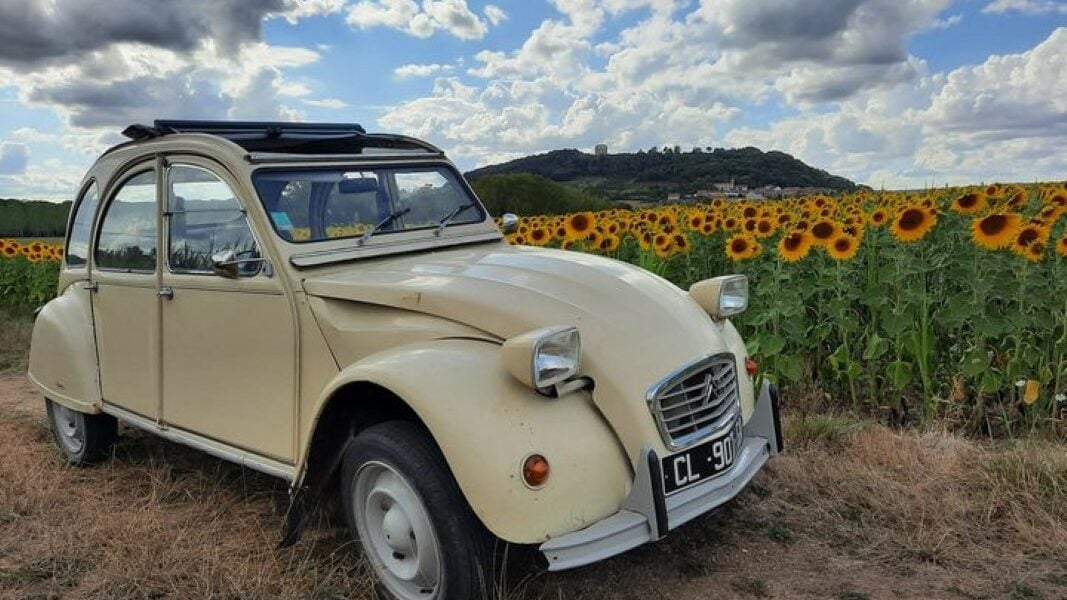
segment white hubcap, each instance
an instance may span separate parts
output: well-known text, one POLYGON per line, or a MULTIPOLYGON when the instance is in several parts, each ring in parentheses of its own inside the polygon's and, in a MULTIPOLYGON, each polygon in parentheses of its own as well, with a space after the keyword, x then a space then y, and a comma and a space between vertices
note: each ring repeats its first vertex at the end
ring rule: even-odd
POLYGON ((437 598, 441 589, 442 571, 438 541, 425 506, 410 484, 394 468, 379 462, 371 462, 362 466, 355 477, 353 499, 357 528, 364 550, 384 585, 395 595, 403 599, 424 599, 437 598))
POLYGON ((61 441, 66 448, 71 452, 76 454, 81 451, 84 443, 84 433, 81 426, 78 413, 68 408, 58 404, 53 404, 53 418, 61 441))

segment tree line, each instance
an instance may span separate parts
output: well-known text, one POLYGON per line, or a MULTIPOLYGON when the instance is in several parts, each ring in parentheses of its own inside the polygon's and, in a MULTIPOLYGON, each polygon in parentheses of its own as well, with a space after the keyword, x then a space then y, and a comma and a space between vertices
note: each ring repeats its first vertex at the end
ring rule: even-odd
POLYGON ((11 199, 0 199, 0 237, 24 238, 29 237, 64 237, 67 219, 72 202, 55 203, 40 201, 23 201, 11 199))

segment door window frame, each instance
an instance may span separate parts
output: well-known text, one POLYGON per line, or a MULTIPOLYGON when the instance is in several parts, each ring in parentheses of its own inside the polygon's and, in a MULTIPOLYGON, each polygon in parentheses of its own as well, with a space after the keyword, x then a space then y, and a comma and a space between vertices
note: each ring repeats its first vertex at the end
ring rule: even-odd
POLYGON ((242 213, 243 219, 261 258, 267 262, 266 251, 249 216, 249 210, 246 203, 242 199, 235 186, 216 170, 183 158, 167 159, 164 170, 164 176, 161 182, 161 191, 162 201, 160 205, 162 213, 162 241, 166 256, 163 264, 167 274, 181 276, 206 276, 225 281, 238 281, 256 278, 263 275, 265 262, 260 263, 260 269, 254 274, 242 276, 235 280, 228 280, 217 275, 213 271, 175 270, 171 262, 171 233, 170 220, 173 215, 170 205, 170 172, 176 167, 191 168, 207 172, 228 188, 232 194, 242 213))
POLYGON ((100 188, 95 177, 88 180, 82 187, 71 209, 68 221, 64 244, 63 270, 74 272, 88 271, 95 255, 94 235, 97 223, 97 218, 103 205, 100 188), (78 265, 72 265, 68 260, 71 237, 73 233, 79 211, 82 207, 89 193, 94 188, 97 196, 97 205, 89 219, 88 238, 86 242, 86 255, 84 264, 78 265))
POLYGON ((104 201, 100 203, 91 236, 91 258, 93 271, 98 272, 118 274, 157 276, 160 270, 161 214, 162 205, 160 195, 161 183, 158 159, 151 159, 135 163, 123 171, 121 178, 116 179, 116 183, 108 189, 108 193, 104 201), (115 199, 129 181, 147 172, 152 172, 155 176, 155 194, 156 248, 156 259, 154 268, 150 271, 139 269, 126 269, 102 267, 96 259, 98 250, 101 230, 104 223, 115 199))

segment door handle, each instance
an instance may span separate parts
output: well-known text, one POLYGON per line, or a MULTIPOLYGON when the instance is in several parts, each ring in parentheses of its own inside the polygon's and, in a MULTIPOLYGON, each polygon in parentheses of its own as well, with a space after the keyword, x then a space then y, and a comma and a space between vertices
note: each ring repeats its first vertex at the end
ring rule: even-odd
POLYGON ((174 295, 174 291, 172 287, 165 286, 158 289, 157 295, 162 298, 169 299, 167 300, 173 299, 174 295))

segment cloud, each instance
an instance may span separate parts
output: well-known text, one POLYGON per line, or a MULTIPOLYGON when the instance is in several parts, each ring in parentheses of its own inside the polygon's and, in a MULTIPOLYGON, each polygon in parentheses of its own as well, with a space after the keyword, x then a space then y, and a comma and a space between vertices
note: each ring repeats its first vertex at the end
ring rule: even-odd
POLYGON ((76 193, 77 187, 84 175, 84 168, 71 166, 55 159, 50 159, 39 164, 34 163, 27 166, 24 171, 18 174, 7 176, 0 174, 0 182, 2 182, 5 196, 22 199, 39 199, 55 201, 71 200, 76 193))
POLYGON ((486 4, 483 9, 483 13, 493 26, 498 26, 509 18, 507 14, 502 8, 492 4, 486 4))
POLYGON ((408 64, 396 68, 393 73, 397 78, 402 79, 425 77, 446 72, 452 71, 453 67, 451 65, 437 64, 408 64))
POLYGON ((143 2, 139 0, 55 0, 51 2, 28 2, 24 0, 0 0, 0 63, 24 71, 44 64, 76 60, 82 54, 103 49, 114 43, 136 43, 181 52, 193 51, 203 40, 210 39, 224 50, 234 51, 243 43, 259 39, 263 20, 268 14, 281 12, 290 7, 284 0, 187 0, 180 2, 143 2))
POLYGON ((346 0, 286 0, 285 4, 288 7, 278 15, 284 17, 289 23, 294 24, 300 20, 309 17, 330 15, 341 11, 345 8, 346 0))
POLYGON ((0 142, 0 175, 6 176, 22 174, 26 170, 28 162, 28 148, 25 144, 5 142, 0 142))
POLYGON ((33 128, 27 127, 23 127, 12 132, 11 137, 17 141, 33 143, 52 142, 58 139, 58 135, 51 133, 43 132, 33 128))
POLYGON ((1067 14, 1067 3, 1059 0, 995 0, 983 8, 982 12, 988 14, 1001 14, 1011 12, 1017 12, 1031 15, 1048 14, 1052 13, 1067 14))
POLYGON ((1060 28, 1031 50, 1016 54, 990 56, 983 64, 962 67, 945 74, 925 73, 926 65, 917 62, 914 69, 923 74, 918 80, 863 93, 841 103, 835 111, 803 114, 779 120, 763 128, 736 128, 725 135, 731 145, 755 145, 765 148, 780 148, 810 163, 876 186, 910 187, 998 180, 1061 179, 1067 170, 1067 156, 1062 151, 1062 140, 1067 138, 1067 81, 1060 75, 1067 70, 1067 28, 1060 28))
POLYGON ((361 0, 350 8, 346 19, 349 25, 363 29, 378 27, 386 27, 398 30, 419 38, 429 38, 437 31, 442 30, 460 39, 471 40, 483 38, 488 31, 487 23, 470 9, 465 0, 423 0, 421 5, 412 0, 361 0))
POLYGON ((325 98, 323 99, 307 99, 303 100, 304 104, 318 108, 329 109, 336 110, 345 108, 349 105, 340 99, 334 98, 325 98))

